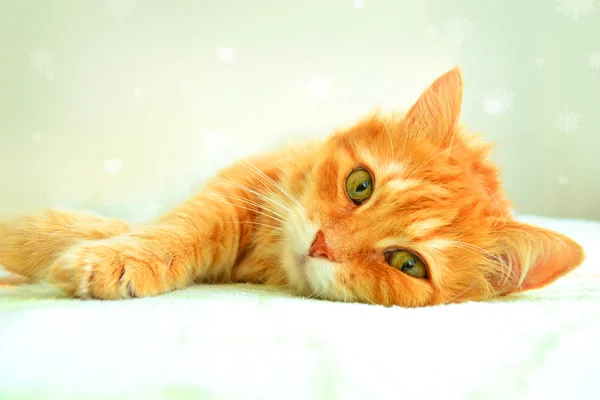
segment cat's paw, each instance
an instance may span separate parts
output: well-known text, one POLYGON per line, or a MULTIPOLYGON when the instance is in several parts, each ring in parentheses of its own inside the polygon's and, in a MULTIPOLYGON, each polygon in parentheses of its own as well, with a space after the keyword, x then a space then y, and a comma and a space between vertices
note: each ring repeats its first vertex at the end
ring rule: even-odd
POLYGON ((90 242, 85 242, 66 251, 53 262, 49 269, 45 280, 51 283, 70 296, 81 298, 110 299, 121 299, 156 295, 171 290, 166 274, 168 269, 168 265, 163 258, 157 257, 148 242, 134 239, 135 238, 122 238, 90 242))

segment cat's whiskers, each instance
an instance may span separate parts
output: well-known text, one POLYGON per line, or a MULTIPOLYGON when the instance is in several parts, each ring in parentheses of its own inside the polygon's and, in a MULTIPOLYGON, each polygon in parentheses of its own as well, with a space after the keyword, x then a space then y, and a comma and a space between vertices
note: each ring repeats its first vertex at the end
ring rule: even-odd
POLYGON ((263 204, 261 204, 249 200, 240 196, 231 195, 219 193, 210 193, 209 196, 229 198, 229 199, 236 200, 248 205, 257 207, 257 209, 264 210, 282 219, 285 217, 283 215, 267 207, 263 204))
POLYGON ((258 175, 263 177, 269 182, 277 189, 287 197, 295 204, 297 205, 305 211, 306 211, 301 203, 284 188, 278 183, 267 175, 262 171, 248 161, 242 163, 253 169, 258 175))
POLYGON ((278 201, 282 200, 277 192, 274 191, 273 188, 269 187, 266 183, 263 176, 259 175, 253 170, 249 168, 250 165, 243 162, 241 164, 242 168, 243 167, 250 173, 252 174, 253 178, 255 178, 258 184, 268 191, 267 195, 271 196, 271 195, 275 197, 278 201))
MULTIPOLYGON (((261 223, 253 221, 248 221, 228 220, 224 221, 219 218, 217 218, 221 224, 244 225, 248 224, 249 225, 254 225, 269 228, 272 234, 278 236, 284 237, 285 230, 280 226, 273 225, 265 223, 261 223)), ((215 214, 216 217, 216 213, 215 214)))
POLYGON ((257 209, 243 206, 241 205, 235 204, 231 202, 221 198, 215 197, 215 199, 225 204, 228 204, 233 206, 234 207, 244 209, 264 216, 270 218, 283 224, 286 223, 281 219, 273 216, 266 213, 262 212, 257 209))
POLYGON ((275 206, 287 211, 291 214, 296 216, 296 214, 289 208, 282 204, 282 202, 278 201, 267 196, 237 182, 231 181, 223 178, 215 177, 214 179, 237 188, 248 192, 254 194, 264 200, 270 203, 275 206))
POLYGON ((228 223, 239 224, 255 225, 258 226, 267 227, 271 229, 275 234, 275 231, 281 231, 283 235, 285 231, 284 229, 277 226, 272 225, 264 223, 257 222, 251 221, 232 221, 228 223))

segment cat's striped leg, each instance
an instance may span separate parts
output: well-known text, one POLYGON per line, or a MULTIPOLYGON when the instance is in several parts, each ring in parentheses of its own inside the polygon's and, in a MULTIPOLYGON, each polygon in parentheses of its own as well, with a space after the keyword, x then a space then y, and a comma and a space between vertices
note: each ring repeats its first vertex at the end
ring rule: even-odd
POLYGON ((91 213, 79 212, 71 212, 49 209, 37 213, 0 221, 0 265, 9 271, 34 280, 43 279, 47 274, 48 266, 67 250, 84 241, 96 240, 121 235, 130 229, 128 223, 114 219, 108 219, 91 213))

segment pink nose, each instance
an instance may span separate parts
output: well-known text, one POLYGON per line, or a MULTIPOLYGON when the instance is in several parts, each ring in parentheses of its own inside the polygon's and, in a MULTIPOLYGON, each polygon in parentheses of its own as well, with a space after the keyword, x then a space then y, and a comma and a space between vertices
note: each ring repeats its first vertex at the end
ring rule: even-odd
POLYGON ((325 237, 323 231, 319 230, 316 235, 315 240, 311 246, 308 253, 310 257, 321 258, 325 258, 331 261, 336 261, 335 257, 332 251, 328 247, 325 241, 325 237))

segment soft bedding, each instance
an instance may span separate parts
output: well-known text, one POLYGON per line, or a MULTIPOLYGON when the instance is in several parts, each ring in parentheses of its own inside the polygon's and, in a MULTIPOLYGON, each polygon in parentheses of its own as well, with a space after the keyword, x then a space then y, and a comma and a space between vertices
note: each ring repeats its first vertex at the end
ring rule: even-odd
POLYGON ((415 309, 339 303, 300 298, 273 288, 248 285, 198 286, 157 297, 115 302, 68 300, 47 285, 0 285, 0 399, 341 399, 395 399, 418 398, 453 399, 600 399, 600 223, 522 216, 518 219, 565 233, 583 244, 588 260, 572 274, 543 289, 490 302, 447 305, 415 309))

